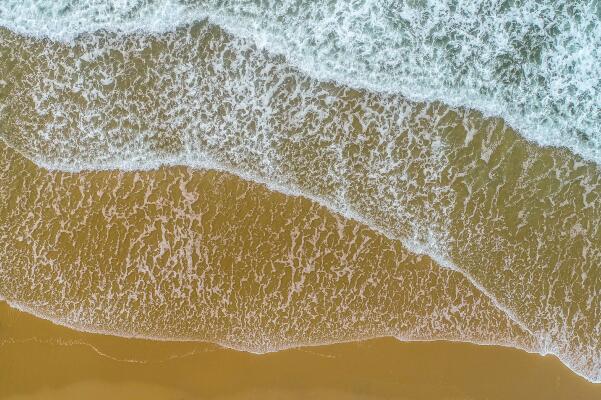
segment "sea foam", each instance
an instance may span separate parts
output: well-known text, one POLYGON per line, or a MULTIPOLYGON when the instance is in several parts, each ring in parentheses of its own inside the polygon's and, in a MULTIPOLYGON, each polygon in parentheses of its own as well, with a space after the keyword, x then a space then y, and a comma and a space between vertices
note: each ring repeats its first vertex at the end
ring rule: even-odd
POLYGON ((403 95, 414 100, 440 100, 452 106, 465 106, 493 116, 501 116, 528 139, 541 145, 564 146, 589 160, 601 163, 601 7, 596 0, 537 1, 533 0, 423 1, 388 0, 325 1, 281 0, 268 2, 244 1, 157 1, 139 0, 75 2, 69 1, 12 0, 4 3, 0 9, 0 25, 22 34, 44 36, 55 40, 68 41, 83 33, 104 29, 123 33, 140 32, 163 32, 196 20, 207 19, 236 35, 252 39, 256 45, 273 53, 282 54, 295 66, 311 76, 323 80, 334 80, 350 86, 403 95))

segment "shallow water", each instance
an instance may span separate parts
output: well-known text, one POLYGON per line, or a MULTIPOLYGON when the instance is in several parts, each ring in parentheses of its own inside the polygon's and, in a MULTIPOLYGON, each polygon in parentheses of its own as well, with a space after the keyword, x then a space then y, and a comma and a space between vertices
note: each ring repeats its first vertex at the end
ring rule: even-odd
POLYGON ((78 329, 127 336, 203 340, 260 353, 295 346, 393 335, 401 339, 442 339, 501 344, 556 355, 570 368, 592 381, 601 380, 601 283, 600 178, 598 165, 561 148, 543 148, 520 137, 504 121, 437 102, 419 103, 395 94, 356 89, 337 83, 319 81, 292 58, 274 54, 245 35, 234 36, 216 25, 201 21, 158 34, 96 32, 57 41, 1 30, 0 131, 3 139, 0 175, 0 294, 14 306, 78 329))
POLYGON ((84 333, 62 327, 9 308, 5 303, 0 303, 0 369, 0 397, 12 400, 89 399, 141 400, 146 399, 301 399, 305 398, 336 399, 403 399, 422 400, 445 399, 509 399, 552 400, 559 399, 590 400, 599 397, 601 387, 575 375, 553 356, 541 356, 503 347, 443 342, 404 343, 388 338, 323 346, 297 348, 259 355, 225 349, 210 344, 194 342, 163 342, 84 333))
POLYGON ((223 173, 172 167, 148 172, 92 172, 75 174, 43 171, 4 146, 2 154, 4 165, 1 182, 3 188, 2 229, 2 294, 15 305, 76 328, 125 335, 204 340, 254 352, 272 351, 292 346, 352 340, 377 336, 394 336, 405 339, 458 339, 486 343, 505 343, 535 350, 535 339, 505 315, 459 273, 436 266, 428 257, 411 255, 398 243, 305 199, 274 193, 260 185, 223 173))

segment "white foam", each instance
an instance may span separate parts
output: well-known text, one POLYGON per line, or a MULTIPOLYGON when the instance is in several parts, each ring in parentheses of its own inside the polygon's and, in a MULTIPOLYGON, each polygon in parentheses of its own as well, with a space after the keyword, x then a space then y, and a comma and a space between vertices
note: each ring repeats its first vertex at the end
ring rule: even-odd
POLYGON ((284 0, 258 4, 254 1, 153 1, 139 0, 76 2, 68 1, 12 0, 0 6, 0 25, 23 34, 49 37, 55 40, 70 41, 81 34, 103 29, 124 33, 143 32, 162 32, 199 20, 208 19, 236 35, 252 39, 256 45, 271 52, 285 55, 290 62, 305 73, 322 80, 334 80, 350 86, 391 93, 398 93, 415 100, 441 100, 452 106, 464 106, 479 110, 487 115, 502 117, 527 138, 541 145, 566 147, 590 161, 601 162, 601 28, 598 2, 586 0, 504 2, 499 0, 484 0, 465 2, 369 0, 361 2, 284 0))

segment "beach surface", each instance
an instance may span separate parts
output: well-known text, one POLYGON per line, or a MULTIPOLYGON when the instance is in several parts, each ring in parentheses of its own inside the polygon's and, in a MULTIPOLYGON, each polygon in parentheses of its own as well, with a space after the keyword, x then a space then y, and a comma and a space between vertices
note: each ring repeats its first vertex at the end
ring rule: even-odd
POLYGON ((171 399, 175 400, 210 399, 297 399, 310 398, 333 399, 442 399, 457 400, 482 399, 551 400, 555 399, 592 400, 601 396, 601 386, 589 382, 570 371, 555 357, 532 354, 509 348, 445 342, 423 342, 405 343, 389 338, 294 349, 259 355, 222 348, 211 344, 166 342, 130 339, 83 333, 59 326, 13 309, 2 303, 0 309, 0 393, 2 399, 19 400, 50 399, 171 399))

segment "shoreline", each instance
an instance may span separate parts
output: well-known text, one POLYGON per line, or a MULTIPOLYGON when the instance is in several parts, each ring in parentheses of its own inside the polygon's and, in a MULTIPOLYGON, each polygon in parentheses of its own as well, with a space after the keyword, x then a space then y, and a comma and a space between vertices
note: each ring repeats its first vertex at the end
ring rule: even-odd
POLYGON ((141 399, 254 398, 302 398, 308 396, 343 399, 444 399, 486 398, 491 399, 522 398, 548 400, 566 398, 588 400, 601 393, 601 385, 592 384, 570 371, 555 357, 542 357, 509 348, 442 342, 403 343, 391 338, 374 339, 365 341, 285 350, 280 352, 258 355, 220 348, 211 344, 162 342, 120 338, 77 332, 11 309, 4 302, 0 306, 0 323, 3 327, 0 336, 0 364, 7 373, 0 377, 0 398, 14 400, 94 397, 89 398, 141 399), (14 340, 10 344, 6 339, 10 334, 14 340), (510 378, 515 385, 505 385, 510 378))

